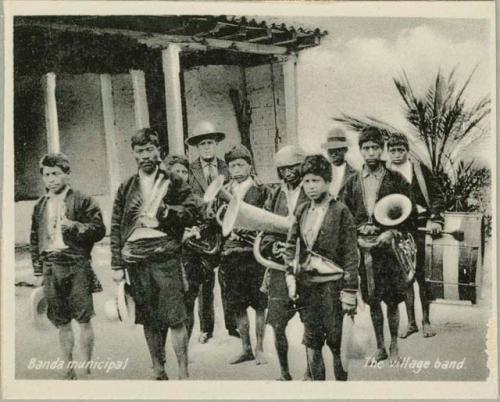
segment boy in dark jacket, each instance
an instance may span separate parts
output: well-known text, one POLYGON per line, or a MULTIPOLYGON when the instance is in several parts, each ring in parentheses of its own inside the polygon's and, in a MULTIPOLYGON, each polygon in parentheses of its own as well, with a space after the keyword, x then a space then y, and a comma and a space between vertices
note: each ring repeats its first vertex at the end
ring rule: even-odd
MULTIPOLYGON (((438 182, 427 167, 416 160, 408 158, 410 149, 408 139, 402 134, 393 134, 389 139, 387 145, 390 160, 387 167, 391 170, 399 172, 408 181, 412 200, 416 206, 417 212, 414 228, 427 227, 431 235, 440 236, 444 223, 444 200, 442 190, 438 182)), ((433 297, 429 284, 425 279, 425 233, 415 229, 413 235, 417 244, 417 260, 415 277, 419 286, 419 292, 423 315, 422 326, 423 337, 431 337, 436 334, 430 323, 430 303, 433 297)), ((414 302, 415 298, 413 286, 409 286, 405 301, 408 318, 408 327, 400 334, 400 338, 405 338, 418 331, 418 327, 416 323, 414 302)))
POLYGON ((373 359, 380 361, 388 358, 384 342, 384 320, 381 304, 382 300, 387 306, 387 313, 391 337, 390 352, 391 360, 399 360, 398 341, 399 313, 398 306, 405 298, 405 293, 408 286, 405 282, 399 264, 391 247, 392 241, 397 231, 407 231, 411 222, 410 218, 395 227, 385 227, 374 219, 374 208, 377 201, 390 194, 400 194, 410 197, 409 185, 400 174, 387 169, 381 158, 384 146, 384 139, 382 134, 377 128, 367 128, 361 132, 358 141, 361 154, 365 162, 361 172, 351 177, 346 184, 344 195, 344 201, 354 216, 361 246, 366 239, 373 246, 369 249, 361 247, 362 256, 360 270, 362 296, 365 302, 370 305, 370 311, 377 342, 377 351, 373 359))
POLYGON ((138 166, 138 172, 120 185, 115 198, 112 215, 111 242, 113 281, 118 282, 124 279, 126 270, 130 280, 131 292, 136 308, 136 324, 142 324, 153 366, 153 377, 158 380, 168 380, 165 370, 165 344, 168 330, 171 329, 171 336, 179 367, 179 379, 188 378, 187 355, 187 334, 185 323, 187 318, 181 269, 181 242, 185 227, 195 224, 198 211, 198 203, 192 195, 191 188, 175 174, 165 172, 159 167, 160 157, 158 136, 154 130, 147 128, 138 131, 131 139, 132 150, 138 166), (170 183, 165 193, 165 186, 169 179, 170 183), (139 235, 148 232, 147 236, 139 235))
MULTIPOLYGON (((260 289, 264 275, 265 269, 256 262, 251 244, 242 238, 244 232, 234 229, 230 236, 224 240, 222 251, 221 269, 223 273, 224 282, 224 296, 228 314, 234 314, 242 343, 242 352, 230 361, 231 365, 255 359, 257 364, 266 364, 263 352, 263 342, 265 327, 265 310, 267 306, 267 297, 260 289), (256 311, 256 336, 257 340, 255 357, 252 350, 249 332, 249 321, 247 310, 250 306, 256 311)), ((251 205, 262 208, 269 194, 268 187, 258 182, 251 176, 252 160, 250 153, 242 144, 234 147, 225 154, 225 160, 228 166, 231 177, 231 181, 225 186, 225 191, 251 205)))
MULTIPOLYGON (((47 192, 35 205, 32 220, 30 246, 33 266, 35 276, 43 276, 44 293, 48 303, 47 317, 59 329, 59 337, 64 359, 67 363, 73 360, 74 336, 71 324, 72 319, 76 320, 80 327, 80 346, 87 362, 91 360, 94 341, 94 334, 90 319, 95 315, 92 297, 92 292, 102 290, 90 264, 93 245, 105 236, 105 228, 100 209, 92 198, 72 189, 69 185, 70 165, 67 157, 61 153, 46 154, 40 161, 40 172, 47 192)), ((68 368, 65 374, 65 379, 77 379, 73 368, 68 368)))
MULTIPOLYGON (((295 266, 296 285, 300 315, 304 328, 303 342, 306 347, 309 371, 313 380, 325 380, 325 369, 321 351, 325 341, 333 355, 334 374, 337 380, 347 380, 347 373, 342 365, 341 356, 343 313, 353 315, 356 311, 356 294, 358 286, 358 269, 359 259, 356 241, 356 228, 353 217, 346 206, 328 193, 332 176, 332 168, 328 160, 322 155, 307 156, 301 166, 302 184, 309 201, 300 205, 295 214, 295 221, 288 234, 286 249, 286 260, 289 266, 295 266), (327 263, 328 267, 323 271, 316 270, 311 263, 313 257, 327 263)), ((291 290, 291 297, 295 296, 291 290)))

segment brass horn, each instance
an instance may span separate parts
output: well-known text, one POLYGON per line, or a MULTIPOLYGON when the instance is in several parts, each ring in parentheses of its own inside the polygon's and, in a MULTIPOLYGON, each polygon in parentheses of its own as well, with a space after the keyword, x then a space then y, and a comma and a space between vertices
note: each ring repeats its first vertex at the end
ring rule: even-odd
POLYGON ((374 217, 379 223, 385 226, 394 226, 398 225, 404 221, 410 216, 412 209, 412 204, 410 199, 404 195, 400 194, 391 194, 384 197, 376 203, 374 210, 374 217))

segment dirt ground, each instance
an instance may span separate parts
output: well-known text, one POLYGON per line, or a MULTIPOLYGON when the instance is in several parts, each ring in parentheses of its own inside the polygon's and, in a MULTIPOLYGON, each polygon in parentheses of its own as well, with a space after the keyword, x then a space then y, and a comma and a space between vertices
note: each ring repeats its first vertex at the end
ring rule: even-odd
MULTIPOLYGON (((404 367, 393 368, 386 361, 379 368, 366 365, 368 356, 375 351, 375 342, 368 307, 357 313, 355 329, 359 339, 365 339, 364 353, 349 362, 349 380, 438 380, 471 381, 484 380, 488 375, 485 347, 488 319, 491 307, 491 265, 487 246, 482 291, 477 305, 465 305, 434 303, 431 308, 431 319, 438 336, 424 339, 420 333, 400 341, 400 353, 405 363, 404 367), (451 361, 455 362, 456 368, 441 368, 451 361), (419 370, 418 365, 424 366, 419 370)), ((141 326, 129 328, 118 322, 107 321, 104 312, 104 303, 114 296, 115 287, 111 280, 109 264, 110 258, 109 247, 105 242, 94 248, 94 268, 104 287, 104 291, 94 295, 96 315, 93 320, 96 337, 93 362, 103 363, 88 376, 77 370, 79 378, 98 380, 137 379, 141 380, 150 378, 150 361, 141 326), (109 369, 111 362, 122 365, 119 369, 109 369)), ((191 378, 198 380, 271 380, 279 377, 279 367, 273 343, 272 328, 267 327, 264 347, 269 364, 258 366, 252 361, 234 366, 226 362, 240 350, 240 343, 237 338, 229 337, 224 329, 219 289, 216 284, 215 295, 215 326, 214 337, 206 344, 199 344, 197 340, 199 333, 197 321, 189 347, 189 369, 191 378)), ((29 297, 33 287, 22 286, 22 282, 31 282, 31 265, 27 251, 18 251, 16 255, 16 343, 16 379, 60 379, 62 374, 59 370, 45 367, 37 369, 37 364, 44 362, 56 362, 59 357, 58 337, 56 329, 49 326, 44 330, 34 329, 30 316, 29 297)), ((304 349, 301 344, 302 334, 302 325, 297 314, 289 324, 287 331, 289 340, 289 357, 291 373, 295 380, 301 380, 306 366, 304 349)), ((171 378, 176 378, 177 372, 175 358, 170 341, 167 339, 167 372, 171 378)), ((330 352, 326 347, 323 352, 327 366, 327 379, 334 380, 330 352)), ((400 304, 401 328, 406 324, 404 304, 400 304)), ((81 354, 77 349, 74 359, 81 360, 81 354)), ((422 316, 417 308, 417 321, 422 316)), ((254 313, 249 310, 252 324, 254 313)), ((386 327, 387 347, 389 335, 386 327)))

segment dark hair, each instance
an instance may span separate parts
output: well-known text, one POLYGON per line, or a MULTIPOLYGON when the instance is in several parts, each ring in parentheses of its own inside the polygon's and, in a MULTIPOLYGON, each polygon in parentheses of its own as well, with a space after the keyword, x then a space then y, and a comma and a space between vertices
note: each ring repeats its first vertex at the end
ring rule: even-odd
POLYGON ((136 146, 143 146, 150 143, 158 147, 160 146, 158 133, 152 128, 144 128, 137 131, 131 138, 131 144, 132 150, 136 146))
POLYGON ((166 161, 165 161, 168 167, 171 167, 177 163, 182 165, 187 169, 189 170, 189 161, 185 156, 181 155, 171 155, 167 157, 166 161))
POLYGON ((332 178, 332 168, 331 164, 326 157, 320 154, 306 156, 304 161, 301 165, 301 176, 303 177, 307 174, 311 174, 322 177, 326 182, 331 182, 332 178))
POLYGON ((363 143, 367 142, 372 141, 378 144, 383 148, 384 144, 384 138, 383 134, 378 128, 374 127, 365 127, 361 132, 359 136, 358 143, 360 148, 362 147, 363 143))
POLYGON ((392 133, 387 142, 387 148, 389 149, 390 147, 397 146, 404 146, 408 152, 409 150, 409 143, 407 138, 404 134, 400 133, 392 133))
POLYGON ((58 167, 66 174, 70 173, 70 165, 68 157, 62 153, 50 153, 43 156, 40 161, 39 164, 40 169, 40 173, 43 174, 43 167, 58 167))

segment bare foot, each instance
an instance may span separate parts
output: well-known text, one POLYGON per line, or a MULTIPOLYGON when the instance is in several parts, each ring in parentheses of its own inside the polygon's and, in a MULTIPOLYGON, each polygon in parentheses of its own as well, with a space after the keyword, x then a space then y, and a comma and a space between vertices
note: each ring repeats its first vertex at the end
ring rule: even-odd
POLYGON ((407 338, 408 337, 414 333, 416 333, 418 332, 418 328, 416 324, 414 323, 410 323, 412 324, 408 324, 407 328, 399 334, 399 337, 403 339, 407 338))
POLYGON ((267 364, 267 359, 265 357, 263 352, 256 352, 256 365, 262 365, 267 364))
POLYGON ((169 379, 166 373, 163 369, 153 369, 152 379, 160 381, 169 380, 169 379))
POLYGON ((397 363, 401 359, 399 355, 399 350, 398 346, 396 342, 391 342, 390 349, 390 359, 392 363, 397 363))
POLYGON ((69 369, 71 370, 66 371, 64 375, 63 374, 63 379, 68 380, 77 380, 77 376, 75 371, 73 369, 69 369))
POLYGON ((423 323, 423 335, 425 338, 430 337, 432 337, 436 335, 436 333, 432 328, 430 323, 423 323))
POLYGON ((282 373, 280 377, 280 378, 277 379, 277 381, 291 381, 292 379, 291 375, 288 373, 282 373))
POLYGON ((238 364, 246 361, 250 361, 255 359, 255 358, 252 352, 250 351, 246 352, 243 352, 234 358, 229 361, 229 364, 238 364))
POLYGON ((378 362, 379 361, 386 360, 388 357, 387 352, 385 348, 379 348, 375 353, 375 354, 373 357, 374 360, 378 362))
POLYGON ((304 373, 303 381, 312 381, 312 378, 309 372, 307 370, 305 374, 304 373))

